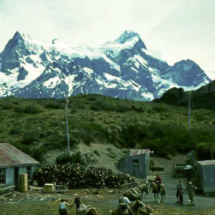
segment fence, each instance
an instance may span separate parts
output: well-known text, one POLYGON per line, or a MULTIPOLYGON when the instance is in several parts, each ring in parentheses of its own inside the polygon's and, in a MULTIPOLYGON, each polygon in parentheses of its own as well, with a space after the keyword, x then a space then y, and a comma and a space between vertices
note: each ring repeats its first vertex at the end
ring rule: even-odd
POLYGON ((9 195, 13 193, 15 189, 15 186, 8 186, 10 187, 6 187, 0 188, 0 199, 7 195, 9 195))

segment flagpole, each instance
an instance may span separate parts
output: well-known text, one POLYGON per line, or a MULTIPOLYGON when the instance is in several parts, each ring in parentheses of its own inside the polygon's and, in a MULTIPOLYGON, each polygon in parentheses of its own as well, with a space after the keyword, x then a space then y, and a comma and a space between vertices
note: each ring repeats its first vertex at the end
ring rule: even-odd
POLYGON ((191 113, 190 106, 190 102, 191 92, 189 92, 188 97, 188 129, 190 132, 190 111, 191 113))
POLYGON ((66 124, 67 139, 67 152, 70 153, 70 149, 69 136, 68 120, 68 105, 69 101, 66 97, 66 106, 65 110, 66 124))

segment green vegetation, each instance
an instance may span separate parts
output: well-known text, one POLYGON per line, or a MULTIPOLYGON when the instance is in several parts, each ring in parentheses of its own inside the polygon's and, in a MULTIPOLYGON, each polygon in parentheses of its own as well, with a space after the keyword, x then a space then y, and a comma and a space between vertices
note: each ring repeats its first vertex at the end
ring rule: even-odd
POLYGON ((83 158, 81 157, 83 157, 80 152, 74 154, 70 154, 66 152, 67 153, 63 153, 56 158, 56 164, 62 165, 68 163, 74 163, 84 165, 86 165, 86 163, 85 163, 83 158))
MULTIPOLYGON (((69 120, 70 142, 71 148, 82 142, 88 145, 92 143, 109 143, 121 148, 150 148, 158 155, 164 156, 170 159, 178 152, 185 153, 192 149, 196 149, 200 157, 205 157, 214 153, 215 127, 215 111, 211 110, 197 109, 191 111, 191 131, 189 132, 187 126, 187 108, 173 106, 146 102, 137 102, 130 100, 124 100, 116 99, 100 95, 79 95, 74 97, 69 98, 69 120)), ((31 155, 37 159, 42 160, 41 154, 53 149, 65 150, 66 146, 65 99, 27 99, 11 97, 0 99, 0 141, 10 143, 31 155)), ((115 157, 115 153, 107 150, 108 156, 115 157)))

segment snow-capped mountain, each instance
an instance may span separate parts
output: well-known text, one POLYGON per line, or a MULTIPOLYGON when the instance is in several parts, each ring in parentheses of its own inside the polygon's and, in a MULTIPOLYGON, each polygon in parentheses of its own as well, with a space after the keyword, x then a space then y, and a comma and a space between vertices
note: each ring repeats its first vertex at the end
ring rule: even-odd
POLYGON ((145 101, 160 97, 164 92, 173 87, 182 87, 187 90, 201 87, 211 81, 200 67, 191 60, 181 61, 172 66, 170 66, 164 61, 152 55, 140 37, 138 33, 131 31, 125 31, 120 37, 115 40, 98 47, 76 46, 68 46, 55 39, 49 44, 44 44, 34 40, 30 36, 16 32, 13 38, 9 40, 4 50, 0 55, 0 97, 11 95, 19 97, 34 98, 45 98, 49 97, 58 98, 79 94, 101 94, 113 97, 124 98, 145 101))

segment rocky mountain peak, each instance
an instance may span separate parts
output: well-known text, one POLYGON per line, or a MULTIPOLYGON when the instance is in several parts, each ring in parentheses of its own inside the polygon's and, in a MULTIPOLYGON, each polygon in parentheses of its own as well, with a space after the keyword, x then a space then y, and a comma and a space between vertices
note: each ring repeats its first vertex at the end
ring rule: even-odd
POLYGON ((154 56, 146 47, 141 39, 139 34, 133 31, 124 31, 119 38, 100 47, 76 46, 68 46, 54 39, 51 44, 44 44, 33 41, 28 35, 16 32, 13 38, 10 39, 1 55, 0 88, 0 97, 8 96, 8 94, 20 97, 45 98, 49 97, 58 98, 63 98, 67 95, 71 96, 79 94, 101 94, 118 98, 124 98, 142 101, 149 101, 155 98, 162 96, 164 92, 173 87, 197 88, 210 82, 210 80, 201 68, 191 60, 181 61, 177 63, 173 66, 169 66, 166 62, 154 56), (12 89, 9 93, 7 89, 12 89))
POLYGON ((31 37, 27 34, 23 34, 18 31, 14 34, 13 39, 16 40, 20 40, 31 39, 31 37))
POLYGON ((124 43, 129 40, 133 39, 135 37, 139 39, 140 39, 140 35, 136 32, 128 30, 127 30, 123 32, 117 40, 119 42, 123 44, 124 43))

